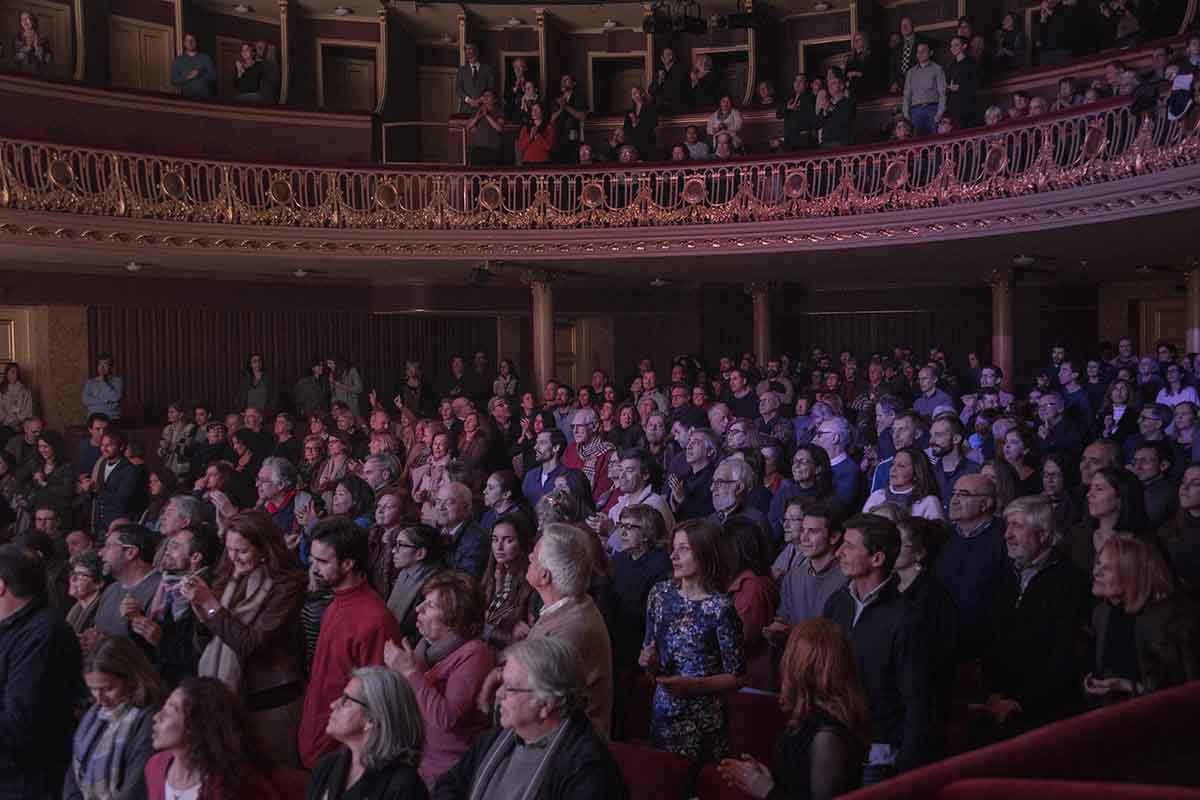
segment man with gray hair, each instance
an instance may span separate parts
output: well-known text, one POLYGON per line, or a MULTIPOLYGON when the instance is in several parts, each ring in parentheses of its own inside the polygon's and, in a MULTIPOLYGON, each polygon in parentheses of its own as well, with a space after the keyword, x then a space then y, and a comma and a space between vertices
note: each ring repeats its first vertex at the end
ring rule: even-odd
POLYGON ((724 402, 716 402, 711 405, 708 410, 709 425, 712 431, 719 437, 724 437, 729 424, 732 418, 729 407, 724 402))
POLYGON ((388 452, 370 456, 363 464, 361 475, 378 497, 381 493, 396 485, 402 469, 398 459, 388 452))
MULTIPOLYGON (((585 673, 584 687, 585 712, 602 738, 608 739, 613 701, 613 685, 611 643, 603 617, 587 593, 592 571, 592 544, 587 533, 575 526, 561 523, 551 523, 546 526, 531 555, 526 577, 545 605, 528 635, 529 640, 549 637, 567 641, 576 648, 583 660, 585 673)), ((496 669, 485 682, 480 697, 482 709, 489 711, 500 680, 500 670, 496 669)))
POLYGON ((765 515, 762 511, 748 504, 747 499, 752 491, 757 488, 758 480, 750 464, 738 452, 719 462, 713 474, 710 485, 714 511, 708 518, 720 527, 733 518, 742 518, 750 521, 762 528, 764 541, 771 541, 770 528, 765 515))
POLYGON ((683 456, 688 470, 685 476, 668 475, 669 497, 672 509, 680 519, 704 518, 713 513, 711 483, 715 470, 715 462, 721 447, 719 438, 713 431, 706 429, 693 429, 688 436, 683 456))
POLYGON ((586 695, 587 661, 569 641, 553 637, 531 638, 508 647, 499 687, 500 726, 477 738, 458 763, 439 780, 431 796, 437 800, 506 800, 513 797, 535 797, 544 800, 625 800, 630 796, 619 769, 602 735, 598 734, 582 710, 586 695))
MULTIPOLYGON (((295 509, 298 494, 303 494, 298 491, 298 473, 292 463, 283 457, 271 456, 264 460, 259 470, 256 482, 259 502, 258 506, 267 511, 286 537, 291 535, 297 523, 295 509)), ((308 505, 309 500, 300 504, 308 505)))
POLYGON ((453 568, 464 571, 478 579, 483 577, 490 546, 490 538, 472 518, 473 512, 471 491, 464 483, 454 482, 444 484, 438 489, 435 500, 435 516, 437 525, 447 545, 447 559, 453 568))
POLYGON ((861 474, 857 464, 847 456, 851 433, 850 424, 842 417, 835 416, 820 420, 813 435, 813 443, 825 450, 830 460, 835 495, 843 508, 857 508, 860 501, 861 474))
POLYGON ((180 531, 190 528, 194 525, 203 522, 213 522, 212 508, 203 501, 192 495, 176 495, 171 498, 163 509, 160 519, 159 532, 164 541, 180 531))
POLYGON ((598 416, 593 408, 582 408, 573 413, 570 424, 571 442, 568 446, 563 461, 567 468, 580 470, 584 473, 592 487, 594 500, 599 504, 612 488, 612 482, 608 476, 608 462, 616 451, 616 447, 601 436, 598 416))

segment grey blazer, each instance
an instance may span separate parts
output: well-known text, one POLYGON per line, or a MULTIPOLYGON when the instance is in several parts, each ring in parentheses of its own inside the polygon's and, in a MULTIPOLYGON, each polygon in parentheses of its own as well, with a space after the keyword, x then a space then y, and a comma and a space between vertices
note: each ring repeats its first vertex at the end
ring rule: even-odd
POLYGON ((465 102, 465 97, 478 98, 485 91, 490 89, 494 91, 496 87, 495 75, 491 66, 478 61, 478 73, 473 72, 471 66, 467 64, 460 65, 457 72, 456 81, 456 93, 459 113, 474 113, 474 109, 465 102))

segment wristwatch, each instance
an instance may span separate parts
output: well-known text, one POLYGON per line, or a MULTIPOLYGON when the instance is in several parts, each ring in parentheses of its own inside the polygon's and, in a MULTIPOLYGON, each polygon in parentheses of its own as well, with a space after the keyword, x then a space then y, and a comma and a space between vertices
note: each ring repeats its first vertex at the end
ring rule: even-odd
POLYGON ((204 612, 207 618, 211 619, 216 616, 220 609, 220 605, 209 608, 204 612))

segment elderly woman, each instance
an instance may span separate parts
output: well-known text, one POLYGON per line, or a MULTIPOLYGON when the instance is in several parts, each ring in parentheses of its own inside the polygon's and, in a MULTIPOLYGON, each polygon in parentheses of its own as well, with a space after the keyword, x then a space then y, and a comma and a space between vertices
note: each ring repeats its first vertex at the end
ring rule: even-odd
POLYGON ((423 589, 428 580, 445 569, 444 562, 446 545, 439 531, 427 525, 415 525, 401 528, 394 536, 392 541, 395 576, 387 602, 389 609, 398 621, 404 638, 414 644, 418 639, 417 610, 424 599, 423 589))
POLYGON ((421 521, 427 524, 434 524, 436 518, 435 507, 435 498, 442 485, 450 481, 447 470, 452 457, 449 434, 439 425, 439 430, 431 436, 429 461, 412 469, 413 499, 421 505, 421 521))
POLYGON ((191 797, 213 800, 236 800, 241 797, 268 800, 277 797, 274 787, 256 770, 264 763, 256 738, 250 732, 241 703, 226 685, 213 678, 189 678, 173 691, 162 708, 154 716, 152 735, 153 747, 159 752, 150 759, 144 770, 149 800, 180 800, 191 797))
POLYGON ((1103 703, 1172 687, 1200 678, 1200 664, 1197 659, 1195 618, 1191 607, 1177 588, 1169 566, 1156 544, 1119 533, 1104 544, 1097 555, 1092 590, 1098 601, 1092 616, 1094 671, 1084 679, 1084 690, 1094 702, 1103 703))
POLYGON ((449 570, 432 578, 424 586, 424 599, 418 608, 417 625, 422 637, 415 648, 403 640, 399 645, 385 643, 385 664, 408 679, 415 693, 426 730, 426 748, 420 767, 420 775, 429 788, 457 762, 475 737, 489 727, 489 720, 478 708, 476 699, 494 665, 493 653, 479 637, 482 629, 483 600, 477 584, 469 574, 449 570))
POLYGON ((332 506, 334 493, 339 481, 348 474, 357 472, 361 465, 351 456, 352 445, 349 435, 341 431, 335 431, 329 435, 327 442, 329 456, 322 464, 312 483, 311 490, 314 494, 319 494, 327 508, 332 506))
POLYGON ((647 605, 647 633, 638 662, 658 679, 652 709, 650 736, 652 746, 704 762, 724 757, 728 748, 723 694, 740 687, 745 670, 741 620, 728 594, 729 572, 723 558, 720 528, 708 520, 691 520, 675 528, 671 558, 674 580, 660 582, 651 591, 647 605))
POLYGON ((84 680, 95 702, 85 714, 75 732, 71 764, 67 771, 62 800, 133 800, 146 796, 143 769, 155 751, 151 743, 152 718, 156 707, 166 696, 166 686, 138 645, 128 638, 105 637, 83 661, 84 680))
POLYGON ((331 800, 335 798, 369 798, 381 800, 426 800, 428 793, 417 772, 425 746, 425 730, 413 690, 401 676, 390 670, 378 666, 355 669, 340 698, 334 701, 326 732, 343 746, 321 758, 314 768, 307 796, 310 800, 331 800))
POLYGON ((305 437, 303 445, 303 455, 301 463, 297 465, 301 488, 307 490, 311 488, 318 476, 327 453, 327 446, 325 438, 318 434, 311 434, 305 437))
POLYGON ((78 637, 90 628, 94 627, 99 597, 105 586, 103 567, 99 554, 93 550, 85 550, 71 557, 68 590, 68 594, 76 601, 67 613, 66 620, 78 637))
POLYGON ((534 617, 533 608, 535 593, 526 576, 533 547, 535 532, 529 520, 524 514, 516 513, 500 517, 491 528, 491 548, 481 587, 484 596, 485 610, 482 639, 498 651, 527 635, 534 617))
POLYGON ((199 577, 184 578, 179 592, 192 606, 200 625, 210 637, 199 659, 198 675, 219 679, 243 698, 250 711, 249 723, 278 763, 298 765, 295 742, 304 684, 298 649, 300 609, 303 602, 306 578, 294 555, 286 548, 280 531, 266 511, 244 511, 230 520, 225 536, 225 557, 218 566, 210 589, 199 577))
POLYGON ((404 498, 400 491, 384 491, 378 496, 373 514, 374 523, 368 531, 368 578, 372 586, 380 596, 386 599, 390 594, 396 570, 393 557, 394 541, 404 525, 404 498))

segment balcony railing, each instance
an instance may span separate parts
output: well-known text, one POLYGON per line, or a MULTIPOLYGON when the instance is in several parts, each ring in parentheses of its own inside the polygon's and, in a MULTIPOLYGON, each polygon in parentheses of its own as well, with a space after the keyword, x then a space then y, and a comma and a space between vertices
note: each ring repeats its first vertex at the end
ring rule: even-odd
POLYGON ((359 170, 272 166, 168 158, 0 139, 0 208, 195 223, 377 230, 553 230, 654 227, 790 220, 876 213, 974 203, 1081 187, 1200 162, 1200 127, 1194 117, 1170 122, 1163 111, 1138 115, 1125 106, 1103 104, 996 128, 972 130, 956 136, 767 159, 555 169, 449 169, 359 170))

